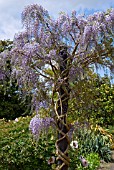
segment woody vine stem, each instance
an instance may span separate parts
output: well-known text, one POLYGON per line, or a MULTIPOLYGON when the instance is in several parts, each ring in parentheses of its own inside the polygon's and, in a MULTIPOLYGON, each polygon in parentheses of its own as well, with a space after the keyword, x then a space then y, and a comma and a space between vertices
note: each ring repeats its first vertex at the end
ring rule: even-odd
POLYGON ((68 155, 69 143, 70 143, 67 133, 68 135, 69 128, 67 122, 68 103, 69 98, 69 94, 70 90, 68 80, 68 60, 67 50, 68 49, 64 48, 60 51, 61 61, 59 67, 60 65, 60 72, 61 78, 60 76, 61 82, 59 82, 57 87, 55 86, 53 93, 53 95, 57 94, 57 101, 55 102, 53 101, 55 113, 56 113, 56 122, 58 133, 58 138, 56 142, 56 152, 58 157, 57 158, 58 164, 56 168, 56 170, 67 170, 69 166, 69 162, 70 162, 68 155))

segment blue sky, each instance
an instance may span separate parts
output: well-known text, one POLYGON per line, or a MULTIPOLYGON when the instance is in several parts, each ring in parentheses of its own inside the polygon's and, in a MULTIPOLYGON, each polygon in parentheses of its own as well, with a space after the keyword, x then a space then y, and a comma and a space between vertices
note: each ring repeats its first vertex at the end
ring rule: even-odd
POLYGON ((92 13, 95 11, 104 11, 109 8, 111 7, 114 8, 114 0, 0 0, 0 39, 4 40, 5 39, 13 39, 15 33, 16 33, 22 30, 21 17, 21 13, 26 5, 33 4, 33 3, 42 5, 44 8, 48 10, 51 16, 56 17, 58 16, 59 12, 64 11, 68 13, 69 13, 73 10, 76 10, 78 14, 79 13, 84 13, 89 14, 87 13, 92 13))

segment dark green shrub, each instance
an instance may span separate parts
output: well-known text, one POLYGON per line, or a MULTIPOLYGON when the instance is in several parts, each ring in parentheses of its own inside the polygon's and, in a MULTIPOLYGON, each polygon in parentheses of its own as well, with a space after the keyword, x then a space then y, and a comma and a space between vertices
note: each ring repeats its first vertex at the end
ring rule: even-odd
MULTIPOLYGON (((23 116, 30 115, 30 104, 31 104, 30 100, 31 100, 30 96, 27 96, 25 100, 23 102, 23 98, 21 97, 20 97, 19 93, 16 93, 17 90, 16 83, 11 86, 10 86, 8 82, 7 83, 7 87, 6 87, 8 89, 4 89, 5 87, 3 85, 0 85, 0 119, 5 118, 7 120, 13 120, 18 117, 23 116)), ((10 80, 6 80, 8 81, 10 80)))
POLYGON ((37 169, 42 170, 49 170, 51 169, 51 165, 47 165, 49 164, 47 162, 50 157, 50 156, 54 155, 55 146, 54 143, 55 143, 52 135, 49 133, 48 137, 44 134, 43 133, 37 144, 33 139, 28 129, 30 118, 31 117, 27 117, 25 118, 19 118, 17 122, 15 121, 6 122, 2 120, 1 122, 0 120, 0 142, 1 140, 0 147, 0 169, 9 170, 35 170, 37 169))

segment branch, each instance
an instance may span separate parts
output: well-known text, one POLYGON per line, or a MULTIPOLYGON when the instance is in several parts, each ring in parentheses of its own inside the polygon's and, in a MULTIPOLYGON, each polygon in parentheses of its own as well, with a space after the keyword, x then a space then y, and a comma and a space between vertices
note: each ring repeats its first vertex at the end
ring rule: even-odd
POLYGON ((98 59, 100 59, 100 57, 103 57, 101 59, 105 59, 108 54, 108 52, 104 52, 106 51, 104 49, 101 53, 103 54, 99 55, 99 53, 94 52, 96 53, 90 55, 90 57, 87 55, 86 57, 79 60, 78 61, 79 64, 84 65, 83 67, 85 67, 90 64, 95 63, 95 59, 99 64, 98 59))
POLYGON ((52 63, 50 59, 50 64, 53 72, 55 76, 56 78, 57 76, 57 72, 56 74, 57 69, 52 63))
POLYGON ((74 57, 76 51, 79 44, 79 42, 77 42, 72 53, 72 57, 74 57))
POLYGON ((69 32, 69 34, 74 42, 76 44, 75 40, 72 34, 69 32))
POLYGON ((53 79, 47 76, 40 72, 36 66, 33 67, 39 74, 40 75, 45 78, 50 80, 54 80, 53 79))

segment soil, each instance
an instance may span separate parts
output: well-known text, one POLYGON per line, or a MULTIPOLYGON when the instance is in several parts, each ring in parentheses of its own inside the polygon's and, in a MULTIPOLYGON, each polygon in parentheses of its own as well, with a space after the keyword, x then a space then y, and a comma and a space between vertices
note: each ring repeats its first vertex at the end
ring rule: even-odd
POLYGON ((114 170, 114 149, 112 152, 112 161, 108 163, 106 163, 102 161, 101 160, 100 168, 99 166, 98 170, 114 170))

